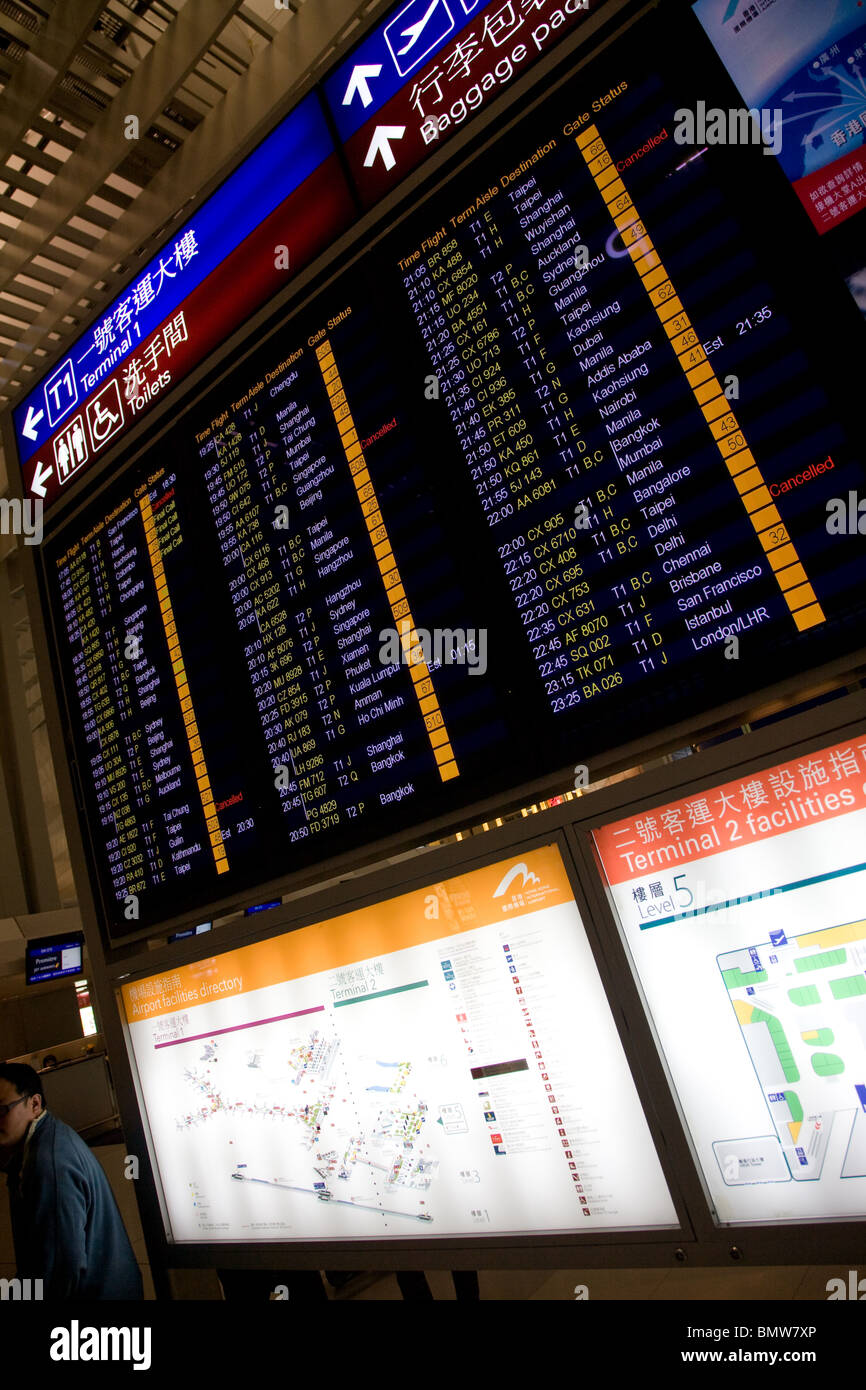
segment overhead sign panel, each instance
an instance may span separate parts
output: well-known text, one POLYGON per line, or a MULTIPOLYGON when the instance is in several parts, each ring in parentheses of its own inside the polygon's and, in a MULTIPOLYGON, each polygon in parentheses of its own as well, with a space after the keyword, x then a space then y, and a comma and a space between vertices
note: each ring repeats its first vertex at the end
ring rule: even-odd
POLYGON ((596 6, 597 0, 453 0, 411 0, 395 9, 324 83, 325 94, 363 200, 371 206, 468 122, 473 115, 546 53, 596 6))
POLYGON ((25 494, 50 503, 109 446, 261 304, 326 246, 351 220, 355 209, 317 98, 313 93, 290 114, 176 233, 79 340, 52 372, 13 412, 16 437, 24 474, 25 494))
MULTIPOLYGON (((350 224, 356 210, 315 92, 309 94, 158 253, 77 342, 53 371, 12 413, 26 496, 50 505, 107 448, 261 304, 350 224)), ((597 0, 489 0, 410 0, 383 22, 325 84, 325 91, 363 202, 373 203, 422 160, 428 148, 461 126, 476 109, 552 46, 597 0)))
POLYGON ((595 831, 595 839, 615 909, 672 1077, 718 1219, 726 1223, 862 1218, 866 1213, 866 932, 863 907, 866 884, 866 735, 664 804, 595 831))
POLYGON ((310 1241, 514 1235, 677 1227, 677 1219, 559 852, 550 846, 276 938, 122 987, 123 1004, 174 1241, 310 1241), (575 1044, 574 1017, 580 1017, 583 1054, 575 1044))

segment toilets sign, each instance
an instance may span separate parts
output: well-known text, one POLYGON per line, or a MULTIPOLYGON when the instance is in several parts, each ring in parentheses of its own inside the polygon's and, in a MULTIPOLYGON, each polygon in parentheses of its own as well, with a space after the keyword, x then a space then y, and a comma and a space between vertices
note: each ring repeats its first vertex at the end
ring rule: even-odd
MULTIPOLYGON (((24 469, 26 479, 29 472, 29 495, 42 501, 48 496, 52 501, 57 491, 84 471, 97 454, 115 441, 148 403, 172 381, 172 365, 176 372, 188 359, 189 337, 185 309, 180 309, 166 326, 150 337, 139 351, 117 365, 83 401, 83 407, 76 397, 61 415, 59 426, 24 469)), ((77 384, 68 358, 44 385, 45 399, 54 402, 62 398, 63 389, 72 397, 67 383, 77 384)))

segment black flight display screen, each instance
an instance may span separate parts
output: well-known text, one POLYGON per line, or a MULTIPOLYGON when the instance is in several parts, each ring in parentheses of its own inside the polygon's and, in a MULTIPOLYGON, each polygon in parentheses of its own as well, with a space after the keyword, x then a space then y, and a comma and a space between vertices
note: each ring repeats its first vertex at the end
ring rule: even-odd
POLYGON ((855 649, 864 612, 863 541, 838 510, 863 483, 841 336, 864 333, 854 305, 798 257, 801 212, 777 168, 756 149, 693 148, 674 141, 675 110, 695 97, 665 54, 667 32, 654 20, 611 57, 573 73, 539 106, 484 149, 305 307, 285 318, 50 540, 45 561, 47 592, 96 888, 109 932, 119 938, 248 890, 277 885, 297 870, 448 816, 567 768, 593 768, 593 757, 855 649))

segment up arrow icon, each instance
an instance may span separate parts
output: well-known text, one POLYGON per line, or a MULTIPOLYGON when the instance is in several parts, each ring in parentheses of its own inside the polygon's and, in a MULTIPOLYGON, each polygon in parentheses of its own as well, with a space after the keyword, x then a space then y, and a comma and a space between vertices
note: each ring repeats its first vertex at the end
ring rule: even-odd
POLYGON ((364 167, 369 168, 374 164, 377 155, 381 155, 386 170, 392 169, 396 163, 395 157, 390 147, 390 141, 402 139, 406 130, 406 126, 377 126, 364 161, 364 167))
POLYGON ((343 106, 349 106, 356 94, 360 96, 364 108, 369 107, 374 100, 369 86, 369 80, 376 78, 381 74, 382 64, 363 64, 356 66, 353 70, 342 102, 343 106))

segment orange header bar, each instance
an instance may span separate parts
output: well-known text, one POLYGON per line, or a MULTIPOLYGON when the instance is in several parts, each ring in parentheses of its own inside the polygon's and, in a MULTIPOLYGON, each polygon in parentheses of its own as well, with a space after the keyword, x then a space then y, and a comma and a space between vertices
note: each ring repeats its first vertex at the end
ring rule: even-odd
POLYGON ((633 817, 596 829, 594 837, 610 886, 674 865, 678 865, 777 836, 798 828, 866 808, 866 741, 854 741, 848 745, 837 745, 788 762, 688 798, 646 810, 633 817))
POLYGON ((560 854, 555 845, 547 845, 519 859, 508 860, 297 930, 121 987, 127 1023, 154 1018, 174 1010, 237 995, 444 938, 503 920, 508 920, 574 899, 560 854))

